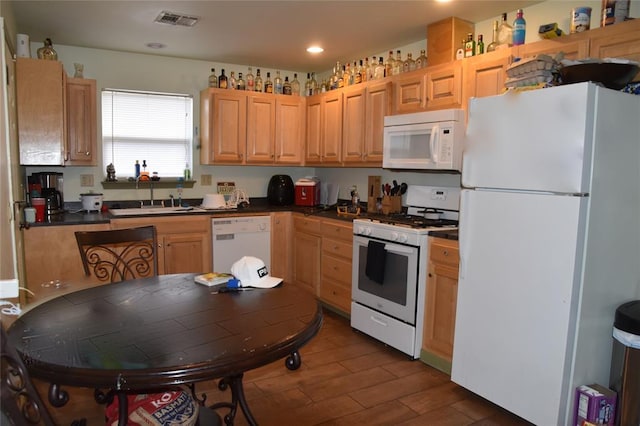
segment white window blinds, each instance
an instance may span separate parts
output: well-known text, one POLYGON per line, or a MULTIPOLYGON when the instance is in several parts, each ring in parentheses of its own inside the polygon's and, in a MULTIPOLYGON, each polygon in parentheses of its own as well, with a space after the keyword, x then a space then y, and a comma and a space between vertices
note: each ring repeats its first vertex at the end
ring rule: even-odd
POLYGON ((104 172, 108 164, 113 163, 116 171, 116 177, 120 179, 134 176, 136 159, 142 165, 144 160, 147 165, 146 169, 149 173, 158 172, 158 177, 182 177, 187 163, 191 169, 192 157, 193 99, 186 95, 104 89, 102 93, 102 123, 104 172))

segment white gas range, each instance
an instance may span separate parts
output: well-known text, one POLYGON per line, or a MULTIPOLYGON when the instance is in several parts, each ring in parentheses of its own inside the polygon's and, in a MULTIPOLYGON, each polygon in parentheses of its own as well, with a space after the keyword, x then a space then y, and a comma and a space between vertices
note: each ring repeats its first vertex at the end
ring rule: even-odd
POLYGON ((354 220, 351 322, 351 326, 415 358, 420 357, 426 290, 428 251, 428 235, 430 231, 457 229, 460 188, 421 186, 409 186, 406 197, 407 214, 387 215, 371 215, 366 218, 354 220))

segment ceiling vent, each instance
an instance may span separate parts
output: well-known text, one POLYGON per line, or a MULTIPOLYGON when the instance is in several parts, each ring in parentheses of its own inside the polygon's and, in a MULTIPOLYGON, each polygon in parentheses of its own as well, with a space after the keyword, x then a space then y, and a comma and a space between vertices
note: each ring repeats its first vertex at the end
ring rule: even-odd
POLYGON ((198 21, 197 17, 190 16, 166 11, 162 11, 155 20, 155 22, 172 25, 177 25, 189 27, 193 27, 198 21))

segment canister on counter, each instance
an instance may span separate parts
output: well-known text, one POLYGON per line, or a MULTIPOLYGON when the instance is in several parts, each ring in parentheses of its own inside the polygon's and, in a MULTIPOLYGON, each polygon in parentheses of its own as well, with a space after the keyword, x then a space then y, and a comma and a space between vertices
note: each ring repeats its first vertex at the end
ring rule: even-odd
POLYGON ((572 10, 572 14, 571 25, 570 33, 576 33, 585 31, 590 29, 590 23, 592 7, 577 7, 572 10))
POLYGON ((602 7, 601 26, 605 26, 619 23, 623 22, 627 19, 629 14, 630 0, 602 0, 602 7))

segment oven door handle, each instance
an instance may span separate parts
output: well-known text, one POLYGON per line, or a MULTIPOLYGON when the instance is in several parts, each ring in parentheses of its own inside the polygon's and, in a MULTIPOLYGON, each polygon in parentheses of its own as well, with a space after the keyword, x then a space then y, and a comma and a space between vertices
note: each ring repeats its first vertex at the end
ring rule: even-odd
POLYGON ((398 245, 389 244, 385 244, 385 245, 384 249, 389 252, 407 255, 413 254, 415 252, 415 248, 411 247, 407 247, 398 245))

